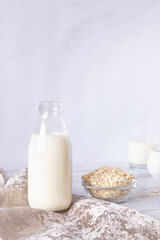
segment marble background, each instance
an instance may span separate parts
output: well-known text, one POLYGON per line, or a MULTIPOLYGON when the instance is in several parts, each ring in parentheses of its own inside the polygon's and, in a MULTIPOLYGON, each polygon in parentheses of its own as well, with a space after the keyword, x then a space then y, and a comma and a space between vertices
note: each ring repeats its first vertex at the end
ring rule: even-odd
POLYGON ((90 167, 95 164, 100 166, 108 163, 127 162, 127 130, 136 126, 143 119, 146 126, 160 131, 160 9, 160 0, 153 0, 49 0, 0 0, 0 166, 9 171, 16 170, 27 165, 27 148, 37 114, 37 108, 39 100, 60 100, 64 101, 65 119, 72 139, 73 151, 73 162, 74 168, 90 167))

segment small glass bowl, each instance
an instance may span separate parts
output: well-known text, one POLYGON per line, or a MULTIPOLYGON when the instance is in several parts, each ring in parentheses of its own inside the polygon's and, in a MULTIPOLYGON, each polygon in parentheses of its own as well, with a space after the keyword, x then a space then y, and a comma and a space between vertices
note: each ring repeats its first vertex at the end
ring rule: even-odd
POLYGON ((92 181, 82 179, 82 181, 81 183, 87 193, 88 194, 92 197, 101 199, 116 203, 124 202, 126 200, 130 197, 133 191, 136 187, 137 183, 137 181, 138 180, 134 179, 126 183, 129 185, 124 187, 109 188, 105 188, 94 186, 95 182, 90 182, 92 181))

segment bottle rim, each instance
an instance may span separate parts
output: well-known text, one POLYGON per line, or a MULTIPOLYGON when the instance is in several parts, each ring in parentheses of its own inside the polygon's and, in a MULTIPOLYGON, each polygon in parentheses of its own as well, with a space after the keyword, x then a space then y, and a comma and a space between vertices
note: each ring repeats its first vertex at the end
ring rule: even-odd
POLYGON ((63 103, 60 101, 40 101, 39 104, 39 108, 38 106, 39 111, 43 111, 44 113, 44 111, 49 112, 62 112, 63 110, 63 103))

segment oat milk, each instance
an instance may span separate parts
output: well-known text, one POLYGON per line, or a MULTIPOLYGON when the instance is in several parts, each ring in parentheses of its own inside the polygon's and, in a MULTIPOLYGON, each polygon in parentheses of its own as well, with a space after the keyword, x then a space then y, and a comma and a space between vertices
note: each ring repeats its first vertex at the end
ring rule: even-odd
POLYGON ((152 150, 157 149, 158 145, 157 143, 145 140, 144 141, 136 140, 130 140, 128 143, 128 159, 129 163, 139 165, 146 165, 148 160, 149 155, 149 151, 152 150))
POLYGON ((28 197, 29 205, 34 208, 38 208, 46 210, 57 211, 66 209, 70 206, 72 199, 72 172, 71 145, 69 136, 59 133, 56 133, 48 135, 39 135, 33 134, 30 142, 28 154, 28 197))

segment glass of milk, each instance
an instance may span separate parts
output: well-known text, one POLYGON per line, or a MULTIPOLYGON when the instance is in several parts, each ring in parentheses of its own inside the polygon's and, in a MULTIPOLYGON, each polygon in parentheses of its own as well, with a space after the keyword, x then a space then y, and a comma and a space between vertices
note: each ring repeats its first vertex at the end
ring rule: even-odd
POLYGON ((59 211, 67 209, 71 205, 72 199, 72 151, 70 138, 63 118, 63 106, 61 102, 39 102, 39 112, 37 120, 30 142, 28 152, 28 200, 30 207, 47 210, 54 211, 59 211))
POLYGON ((147 163, 149 156, 149 151, 151 150, 155 150, 158 148, 159 144, 159 135, 158 133, 154 133, 148 130, 149 131, 145 131, 134 130, 130 131, 129 130, 128 145, 128 162, 130 167, 133 168, 147 168, 147 163))

